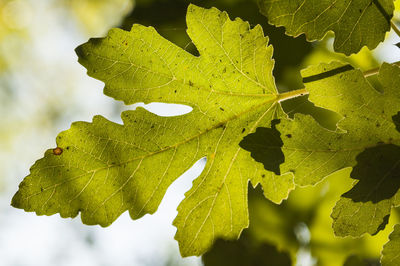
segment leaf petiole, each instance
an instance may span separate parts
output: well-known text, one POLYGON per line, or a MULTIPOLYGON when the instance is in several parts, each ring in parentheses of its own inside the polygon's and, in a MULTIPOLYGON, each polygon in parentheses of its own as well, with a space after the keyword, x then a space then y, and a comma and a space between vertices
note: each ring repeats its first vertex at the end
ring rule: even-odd
MULTIPOLYGON (((367 77, 375 75, 379 73, 380 67, 379 67, 377 68, 376 68, 363 72, 365 78, 366 77, 367 77)), ((395 65, 400 67, 400 61, 396 61, 398 62, 391 63, 391 65, 395 65)))
POLYGON ((400 37, 400 30, 392 20, 391 22, 391 27, 398 36, 400 37))
POLYGON ((287 92, 277 95, 277 102, 280 102, 288 100, 294 98, 299 97, 310 93, 304 88, 302 89, 300 89, 287 92))
MULTIPOLYGON (((276 101, 279 102, 281 102, 294 98, 309 94, 309 93, 306 88, 302 88, 302 89, 295 90, 279 94, 277 97, 276 101)), ((378 74, 380 70, 380 67, 376 68, 363 72, 364 77, 369 77, 378 74)), ((400 61, 396 61, 398 62, 391 63, 391 65, 395 65, 400 67, 400 61)))

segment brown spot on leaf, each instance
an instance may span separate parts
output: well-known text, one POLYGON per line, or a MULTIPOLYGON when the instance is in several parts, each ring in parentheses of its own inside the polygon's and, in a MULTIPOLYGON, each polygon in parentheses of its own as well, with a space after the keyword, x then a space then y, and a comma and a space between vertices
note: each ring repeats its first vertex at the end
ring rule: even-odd
POLYGON ((56 147, 58 148, 53 149, 53 154, 59 156, 57 155, 61 155, 63 151, 60 147, 56 147))

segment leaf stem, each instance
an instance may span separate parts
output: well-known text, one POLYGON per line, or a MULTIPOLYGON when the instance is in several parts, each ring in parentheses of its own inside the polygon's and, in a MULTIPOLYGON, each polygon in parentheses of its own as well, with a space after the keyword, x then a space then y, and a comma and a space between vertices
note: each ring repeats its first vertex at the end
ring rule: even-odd
POLYGON ((400 37, 400 30, 392 20, 391 22, 391 27, 398 36, 400 37))
POLYGON ((277 102, 281 102, 287 100, 298 97, 308 94, 310 93, 304 88, 302 89, 300 89, 287 92, 277 95, 277 102))
MULTIPOLYGON (((363 72, 364 77, 367 77, 375 75, 379 73, 380 67, 376 68, 363 72)), ((396 61, 398 62, 391 63, 391 65, 395 65, 400 66, 400 61, 396 61)))
MULTIPOLYGON (((277 95, 276 101, 279 102, 285 101, 290 99, 302 96, 309 94, 309 93, 306 88, 302 88, 302 89, 295 90, 286 92, 285 93, 281 93, 277 95)), ((367 77, 375 75, 379 73, 380 67, 376 68, 363 72, 364 77, 367 77)), ((398 62, 391 63, 391 65, 395 65, 400 67, 400 61, 396 61, 398 62)))

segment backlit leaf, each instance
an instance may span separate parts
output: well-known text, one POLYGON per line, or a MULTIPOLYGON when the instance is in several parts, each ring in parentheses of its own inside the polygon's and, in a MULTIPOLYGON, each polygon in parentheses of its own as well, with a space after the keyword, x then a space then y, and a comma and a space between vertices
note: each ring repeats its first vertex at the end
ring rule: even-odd
POLYGON ((325 177, 338 170, 348 167, 355 167, 350 176, 359 181, 352 190, 344 194, 334 209, 332 216, 334 220, 334 229, 336 234, 342 236, 350 235, 359 236, 365 233, 375 234, 384 227, 387 222, 392 205, 397 205, 396 196, 400 183, 398 176, 400 159, 400 135, 392 118, 398 113, 400 106, 400 69, 396 66, 384 64, 381 68, 378 78, 385 92, 379 92, 367 82, 360 70, 353 69, 350 65, 334 62, 303 70, 303 81, 310 94, 309 99, 316 105, 336 112, 342 115, 343 119, 338 123, 338 128, 336 132, 328 130, 322 127, 309 116, 301 115, 296 115, 293 121, 283 120, 276 127, 282 133, 285 161, 281 166, 281 173, 295 172, 295 183, 303 186, 317 183, 325 177))
POLYGON ((286 29, 286 33, 292 36, 297 36, 304 33, 309 41, 318 40, 322 39, 328 31, 333 31, 335 35, 334 50, 348 55, 358 52, 364 45, 373 50, 385 37, 385 33, 390 30, 390 22, 393 15, 394 7, 393 0, 327 0, 323 1, 319 0, 259 0, 260 11, 265 15, 270 23, 277 26, 284 26, 286 29))
POLYGON ((93 39, 78 48, 79 62, 87 68, 89 75, 106 83, 104 93, 129 105, 136 102, 159 102, 187 104, 194 110, 186 115, 169 118, 156 116, 142 109, 122 113, 123 125, 113 123, 97 115, 91 123, 78 122, 57 137, 58 154, 50 150, 31 169, 31 173, 22 183, 12 202, 13 206, 42 215, 60 213, 62 217, 76 217, 80 212, 83 223, 107 226, 128 209, 133 220, 156 211, 169 185, 195 162, 203 157, 207 157, 207 164, 203 172, 195 181, 178 208, 178 215, 173 224, 178 228, 176 236, 183 256, 203 254, 216 238, 235 239, 248 224, 247 195, 248 180, 254 185, 261 183, 265 195, 273 202, 280 203, 294 186, 292 173, 277 176, 252 159, 249 153, 239 146, 240 141, 259 126, 270 127, 272 119, 284 117, 279 102, 283 96, 278 94, 272 74, 273 64, 272 49, 260 26, 252 28, 240 19, 230 20, 227 14, 216 9, 205 9, 190 5, 187 14, 188 33, 200 53, 200 57, 194 56, 161 37, 154 28, 134 25, 129 33, 115 28, 104 39, 93 39))

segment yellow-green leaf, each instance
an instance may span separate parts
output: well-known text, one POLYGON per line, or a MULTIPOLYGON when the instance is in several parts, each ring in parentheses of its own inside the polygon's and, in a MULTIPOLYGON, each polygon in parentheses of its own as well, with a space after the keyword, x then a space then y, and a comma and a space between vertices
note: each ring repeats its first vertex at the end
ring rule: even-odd
POLYGON ((91 123, 78 122, 57 137, 57 149, 47 151, 44 158, 38 161, 31 169, 31 173, 22 183, 12 202, 13 206, 42 215, 60 213, 62 217, 74 217, 81 213, 82 221, 87 224, 109 225, 127 209, 133 219, 155 212, 169 185, 195 162, 203 157, 207 157, 207 163, 203 172, 195 181, 178 208, 178 215, 173 224, 178 228, 176 236, 183 256, 203 254, 216 238, 237 239, 241 231, 248 226, 247 189, 249 179, 254 186, 261 182, 265 196, 279 204, 294 186, 292 173, 279 176, 264 169, 263 165, 254 161, 248 152, 238 146, 245 135, 255 131, 258 126, 270 127, 272 119, 284 116, 278 101, 291 95, 278 95, 272 74, 273 65, 272 48, 259 25, 251 29, 248 23, 238 18, 232 21, 227 14, 216 9, 203 9, 190 4, 187 15, 188 33, 199 51, 201 56, 194 56, 161 37, 154 28, 134 25, 130 32, 114 28, 104 39, 93 39, 78 48, 79 62, 87 68, 89 75, 105 83, 105 94, 129 104, 137 102, 152 102, 179 103, 191 106, 194 110, 186 115, 170 118, 156 116, 142 109, 122 113, 123 125, 113 123, 97 115, 91 123))

